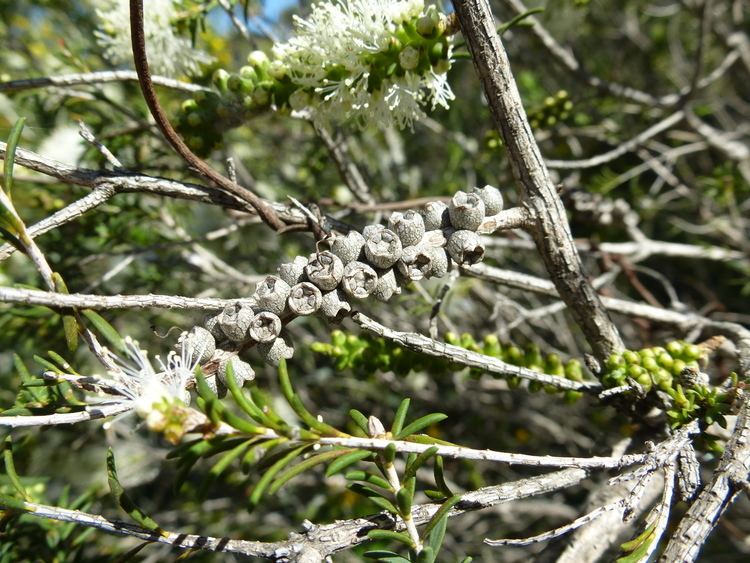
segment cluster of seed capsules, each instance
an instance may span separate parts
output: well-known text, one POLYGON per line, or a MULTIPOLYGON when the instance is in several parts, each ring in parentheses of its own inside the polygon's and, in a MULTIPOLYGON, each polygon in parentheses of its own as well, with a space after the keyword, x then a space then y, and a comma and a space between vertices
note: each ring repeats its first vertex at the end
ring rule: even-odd
MULTIPOLYGON (((424 371, 434 375, 446 374, 462 368, 445 359, 425 355, 405 349, 392 342, 379 337, 348 335, 338 330, 331 333, 331 343, 316 342, 312 346, 312 351, 331 357, 334 361, 334 368, 340 371, 350 369, 366 374, 376 371, 392 371, 399 375, 406 375, 413 371, 424 371)), ((565 378, 574 381, 583 381, 584 377, 582 363, 575 359, 564 361, 556 353, 542 354, 539 347, 532 343, 522 348, 515 345, 500 342, 494 334, 486 335, 481 342, 477 342, 471 334, 465 333, 459 335, 449 332, 444 335, 447 343, 499 359, 506 363, 565 378)), ((542 390, 552 393, 561 392, 557 388, 530 381, 529 390, 535 392, 542 390)), ((573 402, 582 396, 580 392, 566 390, 564 396, 566 401, 573 402)), ((507 378, 509 385, 514 388, 521 384, 521 378, 513 376, 507 378)), ((477 374, 482 374, 482 370, 471 370, 477 374)))
MULTIPOLYGON (((332 85, 347 79, 346 71, 338 64, 326 69, 326 77, 318 87, 299 84, 295 79, 292 65, 279 58, 270 59, 264 52, 255 50, 248 55, 247 64, 234 74, 222 68, 215 71, 212 80, 215 91, 197 93, 194 97, 183 102, 177 117, 177 127, 190 148, 198 154, 204 156, 221 143, 224 132, 271 108, 282 111, 315 109, 332 85)), ((365 51, 361 56, 367 68, 367 88, 370 93, 380 90, 385 80, 404 76, 407 72, 422 75, 432 72, 442 74, 449 70, 451 57, 446 17, 431 6, 421 17, 399 23, 386 49, 373 53, 365 51)))
POLYGON ((253 369, 236 355, 239 350, 252 343, 265 362, 274 365, 293 356, 293 347, 282 330, 283 326, 296 317, 317 314, 338 323, 352 311, 352 302, 372 297, 384 302, 401 293, 403 287, 412 282, 445 276, 452 264, 471 265, 483 260, 485 249, 478 231, 483 223, 489 222, 503 210, 503 199, 499 189, 485 185, 470 192, 458 191, 447 204, 440 201, 430 202, 420 211, 393 212, 386 226, 379 224, 368 225, 362 232, 353 230, 345 234, 334 234, 325 240, 330 249, 312 253, 308 257, 298 256, 292 261, 278 266, 277 275, 269 275, 257 284, 256 291, 249 299, 237 301, 206 320, 203 327, 195 327, 182 337, 181 347, 190 346, 192 363, 218 362, 215 383, 219 392, 224 392, 227 371, 230 363, 239 384, 254 377, 253 369))

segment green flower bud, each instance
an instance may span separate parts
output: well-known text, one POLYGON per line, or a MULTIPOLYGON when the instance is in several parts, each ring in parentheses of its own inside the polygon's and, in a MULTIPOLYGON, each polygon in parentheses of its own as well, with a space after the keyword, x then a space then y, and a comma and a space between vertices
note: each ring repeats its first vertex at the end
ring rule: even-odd
POLYGON ((666 348, 667 352, 673 356, 680 356, 683 351, 684 343, 677 341, 673 341, 666 344, 666 348))
POLYGON ((268 57, 265 52, 259 50, 255 50, 250 53, 247 58, 247 62, 251 65, 262 68, 266 66, 269 62, 268 57))
POLYGON ((683 358, 688 361, 692 361, 700 359, 704 355, 702 349, 698 346, 694 344, 687 344, 684 348, 683 354, 683 358))
POLYGON ((631 365, 638 365, 641 363, 641 359, 639 355, 635 351, 627 350, 622 353, 622 357, 626 364, 631 365))
POLYGON ((212 82, 215 87, 222 93, 226 93, 228 86, 228 81, 230 74, 226 70, 222 69, 217 69, 214 73, 212 77, 212 82))

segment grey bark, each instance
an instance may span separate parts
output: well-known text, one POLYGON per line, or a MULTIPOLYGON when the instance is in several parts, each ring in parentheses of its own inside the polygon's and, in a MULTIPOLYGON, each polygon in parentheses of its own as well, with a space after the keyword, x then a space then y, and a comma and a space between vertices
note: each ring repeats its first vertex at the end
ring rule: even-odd
POLYGON ((532 215, 532 233, 547 270, 561 297, 568 306, 596 356, 601 360, 605 359, 610 353, 623 347, 620 337, 596 293, 584 275, 582 263, 574 245, 564 209, 535 140, 526 116, 504 47, 495 29, 493 17, 487 0, 452 0, 462 31, 468 45, 496 126, 506 147, 514 176, 532 215))

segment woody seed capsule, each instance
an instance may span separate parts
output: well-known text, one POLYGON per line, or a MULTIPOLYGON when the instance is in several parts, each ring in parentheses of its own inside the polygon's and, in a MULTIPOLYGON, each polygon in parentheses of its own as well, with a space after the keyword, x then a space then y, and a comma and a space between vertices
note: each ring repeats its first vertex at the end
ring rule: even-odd
POLYGON ((366 258, 375 268, 388 268, 392 266, 399 260, 402 250, 402 246, 401 242, 395 233, 388 229, 383 229, 371 232, 371 236, 367 237, 364 249, 366 258))
POLYGON ((305 276, 304 270, 309 260, 301 256, 296 256, 292 262, 281 264, 277 270, 279 277, 290 286, 292 286, 304 280, 305 276))
POLYGON ((401 289, 398 283, 393 269, 383 270, 378 272, 378 282, 374 291, 373 294, 379 301, 387 302, 394 294, 401 294, 401 289))
POLYGON ((257 301, 259 310, 265 310, 280 315, 284 310, 286 306, 286 302, 290 292, 290 286, 279 277, 275 276, 266 276, 266 278, 257 284, 254 297, 257 301))
POLYGON ((213 335, 216 340, 220 340, 226 338, 218 323, 218 320, 220 316, 220 313, 215 315, 210 315, 205 318, 203 322, 203 326, 213 335))
POLYGON ((243 386, 244 382, 253 380, 255 377, 255 373, 252 367, 246 362, 242 360, 236 355, 231 355, 220 360, 217 376, 220 383, 226 387, 228 366, 231 364, 234 375, 234 380, 240 388, 243 386))
POLYGON ((475 232, 467 230, 459 230, 451 234, 446 245, 446 249, 453 260, 459 264, 471 265, 480 262, 484 255, 484 246, 479 236, 475 232))
POLYGON ((189 361, 192 364, 202 364, 210 360, 215 352, 215 342, 214 338, 209 331, 202 327, 197 326, 192 328, 189 332, 183 332, 180 336, 175 348, 181 355, 184 347, 190 354, 189 361))
POLYGON ((329 291, 337 287, 343 276, 344 267, 340 258, 329 251, 325 251, 317 254, 311 254, 307 265, 304 270, 309 280, 323 291, 329 291))
POLYGON ((217 324, 225 336, 232 341, 241 341, 246 337, 246 333, 254 317, 254 313, 252 308, 239 302, 237 302, 226 306, 222 312, 218 315, 217 324))
POLYGON ((333 290, 323 294, 321 309, 322 313, 329 319, 334 322, 339 322, 345 318, 350 311, 351 313, 351 306, 347 301, 342 291, 338 289, 333 290))
POLYGON ((343 290, 349 295, 357 299, 362 299, 370 295, 374 290, 377 284, 378 276, 374 269, 367 264, 357 261, 352 261, 345 267, 342 282, 343 290))
POLYGON ((434 201, 426 204, 422 211, 423 220, 426 231, 440 230, 449 226, 450 222, 448 207, 443 201, 434 201))
POLYGON ((468 230, 473 231, 477 230, 485 216, 485 208, 484 203, 477 193, 467 193, 459 190, 453 197, 449 205, 449 213, 451 225, 458 230, 468 230))
POLYGON ((501 192, 493 186, 487 185, 481 188, 475 186, 472 191, 478 195, 483 202, 485 207, 485 215, 488 217, 494 216, 503 210, 503 198, 501 192))
POLYGON ((404 213, 394 212, 390 217, 388 221, 390 229, 396 233, 404 247, 416 245, 420 242, 425 232, 425 227, 423 218, 417 211, 409 210, 404 213))
POLYGON ((315 312, 320 308, 322 301, 322 294, 319 288, 308 282, 302 282, 295 285, 291 288, 287 303, 290 310, 297 315, 309 315, 315 312))
POLYGON ((281 320, 276 314, 266 311, 262 311, 256 315, 248 330, 248 335, 254 340, 261 343, 273 341, 278 336, 281 331, 281 320))
POLYGON ((294 349, 283 337, 276 337, 273 341, 260 344, 256 348, 265 362, 271 365, 278 366, 282 358, 283 359, 289 359, 293 357, 294 349))
POLYGON ((363 235, 357 231, 353 230, 343 236, 336 236, 331 246, 331 252, 340 258, 344 265, 359 259, 366 240, 363 235))
POLYGON ((431 247, 425 252, 428 262, 425 266, 420 268, 426 278, 442 278, 447 274, 449 265, 449 257, 444 247, 431 247))
POLYGON ((420 281, 424 276, 421 267, 425 265, 428 261, 424 253, 425 248, 417 246, 409 246, 404 248, 400 259, 397 263, 397 268, 400 274, 405 278, 411 281, 420 281))

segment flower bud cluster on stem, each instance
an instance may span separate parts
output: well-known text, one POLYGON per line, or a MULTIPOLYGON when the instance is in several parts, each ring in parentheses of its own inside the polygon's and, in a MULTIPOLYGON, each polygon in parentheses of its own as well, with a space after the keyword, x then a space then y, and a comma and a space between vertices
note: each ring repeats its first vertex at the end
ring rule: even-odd
POLYGON ((424 107, 447 106, 454 97, 445 76, 451 65, 452 49, 446 15, 438 11, 434 5, 426 6, 422 0, 348 0, 315 4, 308 19, 295 18, 296 35, 286 42, 274 45, 270 56, 260 50, 251 52, 245 65, 236 74, 220 68, 213 75, 214 93, 201 93, 183 103, 179 120, 179 128, 193 150, 206 154, 220 142, 224 131, 266 111, 298 112, 324 127, 331 123, 351 122, 358 126, 409 127, 424 116, 424 107))

